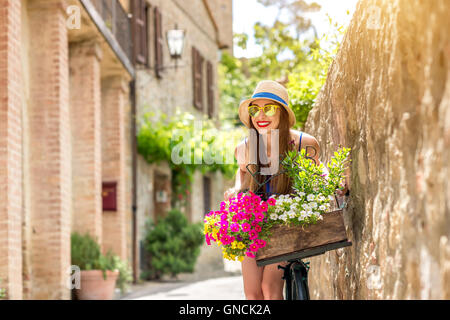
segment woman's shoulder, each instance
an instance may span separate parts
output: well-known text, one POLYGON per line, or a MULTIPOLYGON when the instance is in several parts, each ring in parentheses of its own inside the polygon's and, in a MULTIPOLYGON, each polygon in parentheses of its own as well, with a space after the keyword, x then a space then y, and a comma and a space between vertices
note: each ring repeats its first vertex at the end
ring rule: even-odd
POLYGON ((245 165, 245 152, 246 138, 244 139, 238 143, 235 149, 235 157, 238 163, 241 167, 245 165))
POLYGON ((318 144, 318 142, 316 138, 312 135, 305 132, 294 129, 290 129, 291 139, 292 140, 294 140, 297 147, 301 136, 302 146, 309 145, 314 145, 318 144))

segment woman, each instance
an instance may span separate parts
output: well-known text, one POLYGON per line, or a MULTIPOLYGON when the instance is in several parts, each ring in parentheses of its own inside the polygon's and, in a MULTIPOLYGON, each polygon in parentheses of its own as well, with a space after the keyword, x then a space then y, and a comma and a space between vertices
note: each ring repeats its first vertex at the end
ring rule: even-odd
MULTIPOLYGON (((250 135, 235 148, 235 156, 239 164, 235 187, 226 191, 224 195, 225 201, 238 192, 248 189, 266 198, 274 193, 287 194, 292 191, 290 180, 283 174, 274 177, 266 183, 268 176, 263 174, 252 177, 247 170, 247 164, 252 173, 266 169, 266 173, 276 174, 282 166, 277 163, 277 158, 288 150, 294 148, 298 151, 302 148, 306 149, 307 155, 313 159, 316 164, 320 164, 319 159, 320 148, 316 139, 311 135, 291 129, 295 122, 295 116, 288 104, 288 91, 280 84, 269 79, 259 82, 251 98, 241 102, 239 108, 239 118, 250 131, 250 135), (271 150, 275 148, 278 143, 278 154, 271 154, 271 150), (259 149, 266 151, 261 153, 259 149), (263 157, 267 153, 267 158, 263 157)), ((277 268, 280 263, 258 267, 254 258, 245 257, 242 263, 242 269, 245 297, 250 300, 268 300, 283 299, 283 270, 277 268)))

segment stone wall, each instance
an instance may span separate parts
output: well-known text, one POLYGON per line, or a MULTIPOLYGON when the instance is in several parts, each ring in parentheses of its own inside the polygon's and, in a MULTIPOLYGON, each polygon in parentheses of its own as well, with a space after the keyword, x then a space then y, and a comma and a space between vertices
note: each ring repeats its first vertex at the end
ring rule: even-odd
POLYGON ((328 78, 308 119, 305 131, 315 136, 321 144, 322 161, 328 160, 339 144, 352 148, 349 179, 350 193, 349 206, 344 215, 353 247, 337 250, 311 259, 310 285, 311 299, 450 299, 450 188, 449 184, 450 140, 450 2, 445 0, 422 1, 398 0, 380 0, 376 1, 360 1, 336 58, 329 71, 328 78))

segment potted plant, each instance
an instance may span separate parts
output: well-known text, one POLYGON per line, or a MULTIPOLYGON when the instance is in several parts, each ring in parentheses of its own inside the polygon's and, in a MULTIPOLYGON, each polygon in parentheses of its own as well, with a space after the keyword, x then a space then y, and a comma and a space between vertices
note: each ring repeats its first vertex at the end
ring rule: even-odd
POLYGON ((109 252, 105 255, 102 254, 99 244, 89 234, 81 235, 75 232, 71 237, 71 256, 72 264, 77 266, 81 269, 80 284, 80 288, 75 290, 75 295, 78 300, 112 300, 117 279, 119 275, 119 271, 117 265, 118 258, 109 252))
MULTIPOLYGON (((4 299, 5 297, 6 299, 6 289, 5 289, 1 287, 0 288, 0 300, 4 299)), ((1 284, 2 280, 0 277, 0 282, 1 284)))

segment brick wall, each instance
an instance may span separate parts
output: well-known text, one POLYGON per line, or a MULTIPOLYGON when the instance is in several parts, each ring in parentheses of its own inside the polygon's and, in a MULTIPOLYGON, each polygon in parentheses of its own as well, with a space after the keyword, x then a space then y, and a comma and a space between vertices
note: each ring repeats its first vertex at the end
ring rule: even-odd
POLYGON ((7 0, 0 0, 0 280, 0 288, 6 288, 9 299, 22 299, 22 266, 21 243, 22 197, 22 154, 21 105, 21 73, 20 48, 21 26, 20 20, 21 10, 21 1, 7 0))
POLYGON ((100 64, 102 55, 101 47, 96 40, 70 43, 70 88, 71 122, 72 139, 73 205, 72 225, 73 230, 82 233, 88 232, 102 242, 102 212, 101 183, 102 179, 101 166, 101 76, 100 64))
POLYGON ((126 220, 127 212, 127 197, 126 168, 126 154, 130 151, 126 149, 125 139, 126 135, 125 129, 126 109, 129 103, 127 82, 121 76, 104 78, 102 84, 102 175, 103 181, 117 181, 117 211, 103 211, 103 249, 105 252, 110 249, 123 259, 127 258, 126 242, 127 226, 126 220))
POLYGON ((70 291, 66 285, 70 259, 71 203, 71 161, 69 103, 68 45, 65 13, 61 1, 31 1, 28 12, 30 36, 30 68, 29 141, 30 185, 31 245, 32 282, 31 299, 70 299, 70 291))

